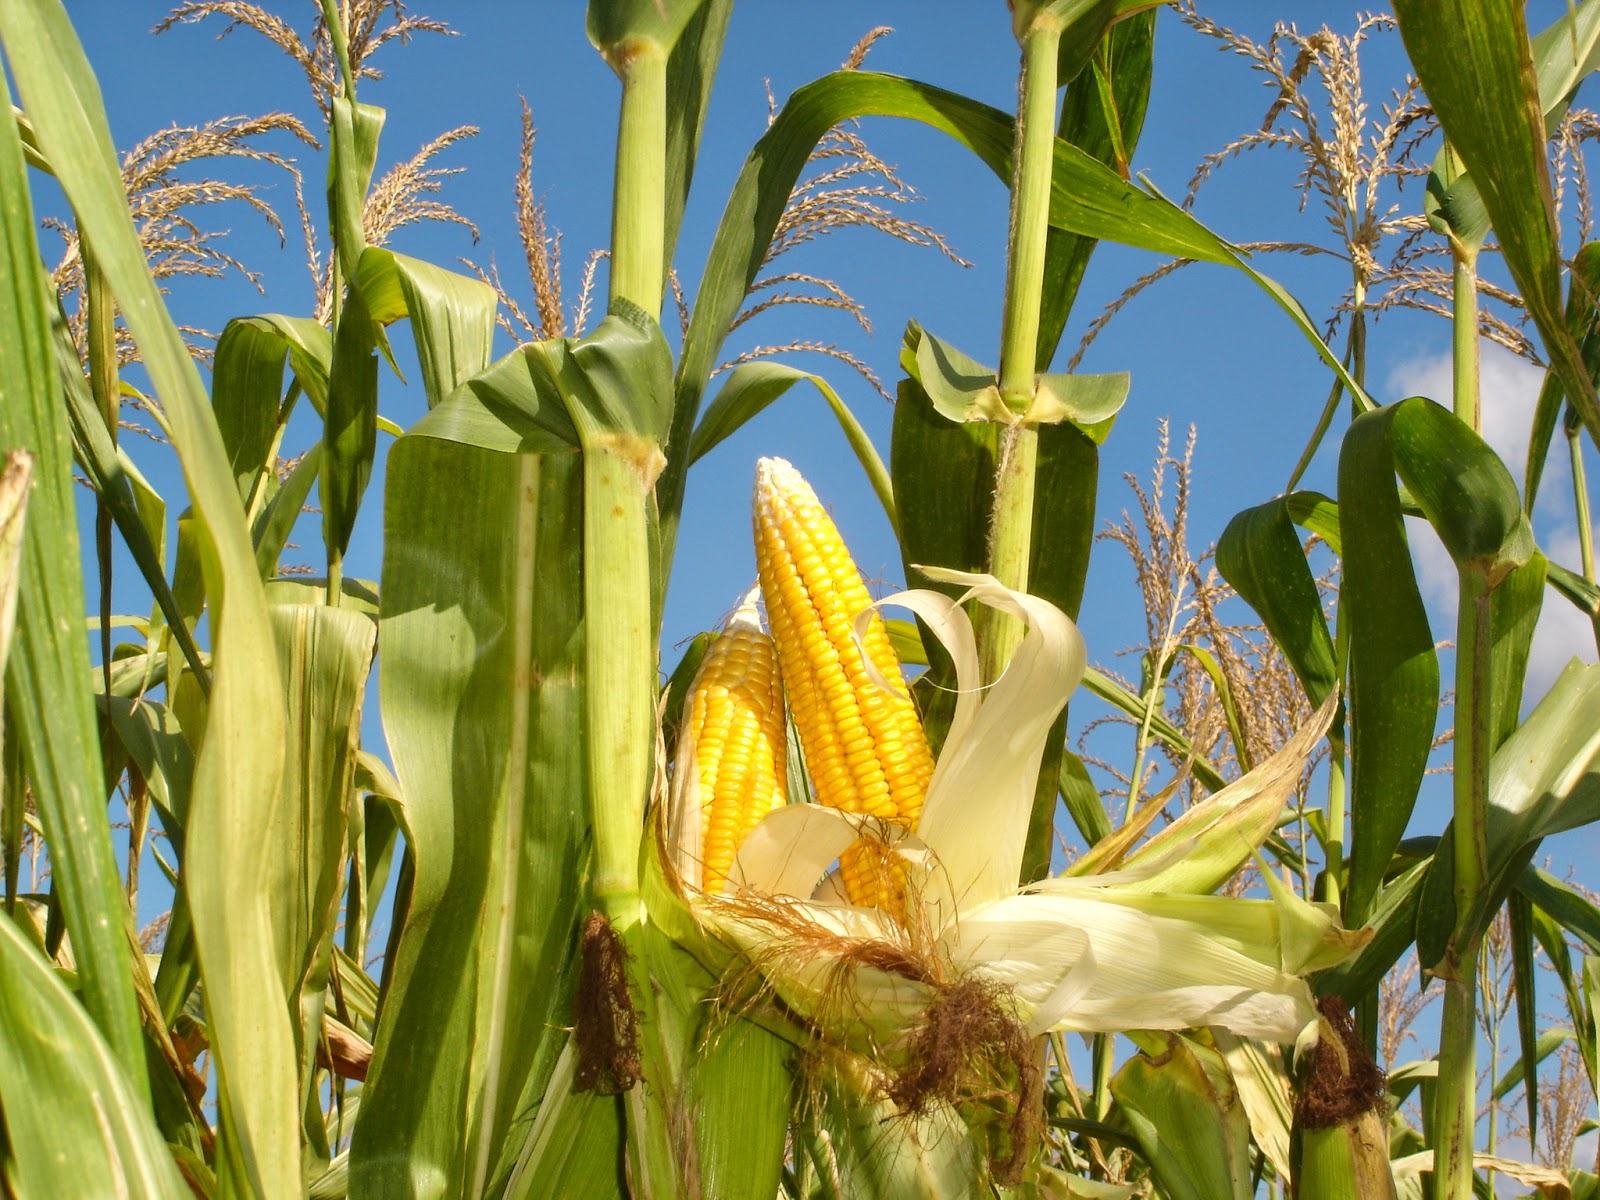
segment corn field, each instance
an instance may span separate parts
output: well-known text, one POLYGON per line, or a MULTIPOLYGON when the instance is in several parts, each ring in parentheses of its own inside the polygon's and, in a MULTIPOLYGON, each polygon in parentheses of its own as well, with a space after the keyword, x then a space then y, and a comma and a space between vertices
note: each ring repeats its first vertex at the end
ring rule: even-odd
POLYGON ((1600 443, 1600 254, 1585 156, 1600 127, 1579 89, 1600 63, 1600 1, 1401 0, 1338 29, 1236 31, 1195 0, 1025 0, 947 7, 942 31, 1007 29, 1017 43, 1014 109, 873 66, 872 4, 840 68, 779 96, 732 182, 694 185, 734 0, 588 0, 586 36, 617 83, 609 174, 562 180, 563 203, 610 208, 609 244, 584 254, 563 241, 537 139, 577 114, 521 108, 515 263, 403 254, 410 226, 480 233, 449 187, 474 126, 398 148, 386 127, 384 63, 456 31, 398 0, 186 0, 157 17, 163 38, 230 33, 305 79, 310 105, 166 128, 122 149, 65 0, 0 0, 10 119, 0 130, 0 1197, 665 1200, 1600 1198, 1600 875, 1549 857, 1600 827, 1600 600, 1585 462, 1600 443), (1205 415, 1176 406, 1120 520, 1107 519, 1106 446, 1150 439, 1126 412, 1142 363, 1079 370, 1105 329, 1138 326, 1148 294, 1209 272, 1259 299, 1226 355, 1286 340, 1320 365, 1316 394, 1289 397, 1304 449, 1249 464, 1254 505, 1202 530, 1205 415), (808 256, 836 236, 898 242, 955 273, 967 260, 870 140, 886 123, 923 125, 994 205, 1005 257, 992 346, 968 329, 931 333, 914 287, 876 313, 808 256), (1264 83, 1261 126, 1205 147, 1181 202, 1137 171, 1160 32, 1264 83), (223 235, 221 210, 304 247, 310 299, 293 312, 227 312, 203 329, 171 315, 196 288, 265 278, 223 235), (1231 241, 1193 215, 1241 159, 1288 154, 1303 235, 1231 241), (861 526, 776 438, 740 462, 771 413, 802 405, 825 425, 898 560, 882 569, 840 532, 861 526), (1403 309, 1450 329, 1438 394, 1389 395, 1369 371, 1382 317, 1403 309), (746 576, 679 641, 666 635, 669 589, 712 556, 746 576), (1141 642, 1120 674, 1087 613, 1130 566, 1141 642), (729 476, 752 496, 734 545, 686 504, 690 481, 729 476), (1317 315, 1267 272, 1291 258, 1337 262, 1339 298, 1317 315), (826 331, 904 322, 894 378, 826 331), (1079 295, 1098 248, 1138 265, 1097 309, 1079 295), (1530 669, 1542 613, 1579 629, 1550 678, 1530 669), (1362 67, 1379 38, 1403 52, 1407 73, 1380 102, 1362 67), (1539 381, 1530 414, 1510 414, 1499 354, 1539 381), (682 236, 696 210, 719 214, 702 260, 682 236), (1432 553, 1454 599, 1442 621, 1423 569, 1432 553), (887 445, 863 414, 892 402, 887 445), (425 410, 398 424, 400 388, 425 410))

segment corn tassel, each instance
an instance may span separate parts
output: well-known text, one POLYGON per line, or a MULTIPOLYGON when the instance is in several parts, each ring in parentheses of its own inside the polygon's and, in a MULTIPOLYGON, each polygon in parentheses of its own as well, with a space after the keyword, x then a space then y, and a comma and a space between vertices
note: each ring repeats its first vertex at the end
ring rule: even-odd
POLYGON ((753 589, 705 654, 686 699, 686 714, 675 777, 675 805, 680 872, 707 892, 720 892, 740 842, 765 815, 786 801, 786 756, 784 712, 773 641, 762 629, 756 607, 757 592, 753 589))
MULTIPOLYGON (((901 690, 890 693, 872 681, 853 637, 853 622, 872 600, 837 530, 811 488, 789 462, 766 457, 757 466, 754 520, 757 564, 789 706, 802 745, 817 802, 850 812, 870 815, 908 830, 915 827, 935 764, 882 619, 872 616, 861 645, 878 672, 901 690)), ((845 892, 853 904, 902 909, 901 873, 881 844, 863 840, 840 856, 845 892)))

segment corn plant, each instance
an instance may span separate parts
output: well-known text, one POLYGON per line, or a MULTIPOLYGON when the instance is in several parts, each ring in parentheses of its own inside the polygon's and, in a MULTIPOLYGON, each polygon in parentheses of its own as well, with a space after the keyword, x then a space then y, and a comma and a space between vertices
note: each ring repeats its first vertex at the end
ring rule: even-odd
MULTIPOLYGON (((0 921, 0 1178, 10 1196, 535 1197, 1125 1196, 1393 1195, 1426 1173, 1437 1198, 1474 1190, 1477 964, 1485 930, 1506 905, 1530 1136, 1536 1120, 1533 941, 1556 967, 1592 1086, 1597 959, 1571 962, 1568 932, 1600 951, 1593 901, 1531 866, 1540 838, 1596 819, 1597 671, 1574 664, 1523 721, 1517 704, 1543 588, 1599 612, 1592 562, 1562 570, 1533 544, 1534 465, 1522 490, 1478 434, 1476 269, 1490 228, 1553 365, 1534 442, 1547 447, 1565 402, 1574 455, 1599 432, 1587 252, 1564 303, 1544 137, 1587 72, 1600 28, 1592 0, 1534 39, 1510 4, 1398 2, 1397 21, 1443 134, 1424 213, 1451 256, 1457 360, 1454 412, 1419 397, 1379 407, 1364 388, 1359 295, 1342 353, 1248 254, 1128 174, 1150 90, 1155 3, 1018 0, 1008 7, 1022 59, 1016 114, 851 61, 786 100, 734 183, 675 348, 660 323, 731 0, 591 0, 587 34, 621 84, 604 317, 569 334, 525 139, 518 211, 537 297, 529 341, 495 358, 499 280, 414 259, 383 244, 402 212, 466 221, 424 197, 449 132, 374 184, 384 123, 371 52, 439 25, 382 0, 321 0, 309 38, 257 4, 185 3, 167 22, 219 16, 259 31, 302 64, 328 128, 327 254, 312 315, 240 315, 216 339, 209 391, 164 303, 94 81, 60 0, 0 0, 0 37, 20 104, 0 129, 0 652, 7 669, 0 779, 8 920, 0 921), (1074 619, 1087 588, 1099 457, 1131 378, 1048 370, 1099 240, 1244 271, 1327 365, 1352 419, 1341 435, 1337 498, 1297 491, 1237 516, 1216 550, 1219 571, 1261 618, 1303 694, 1276 745, 1250 744, 1239 716, 1240 660, 1176 636, 1176 611, 1137 691, 1092 668, 1074 619), (909 320, 888 463, 820 375, 744 356, 710 394, 730 334, 790 283, 857 313, 843 290, 770 265, 797 239, 794 211, 830 202, 802 172, 831 146, 870 161, 841 123, 868 114, 928 123, 1010 183, 1008 267, 996 368, 909 320), (661 623, 691 466, 803 380, 829 401, 899 540, 912 590, 875 602, 813 487, 777 455, 755 470, 751 592, 673 666, 662 661, 661 623), (1431 521, 1460 571, 1452 823, 1436 839, 1402 841, 1431 748, 1440 681, 1432 634, 1405 557, 1404 513, 1431 521), (1422 1136, 1384 1111, 1418 1076, 1385 1080, 1373 1057, 1381 981, 1409 948, 1444 984, 1438 1059, 1422 1136), (75 465, 95 493, 101 562, 114 527, 153 594, 143 639, 90 663, 72 484, 75 465), (428 412, 385 450, 381 579, 353 580, 345 569, 376 462, 389 327, 409 321, 428 412), (143 954, 105 813, 121 780, 136 826, 153 810, 177 860, 162 952, 143 954), (124 370, 137 360, 182 468, 189 506, 169 555, 166 509, 117 440, 124 370), (1068 701, 1080 684, 1138 724, 1140 744, 1116 822, 1068 744, 1068 701), (1206 672, 1228 713, 1231 767, 1161 711, 1179 649, 1206 672), (29 170, 51 173, 70 204, 76 261, 53 282, 40 253, 29 170), (279 562, 315 486, 326 575, 296 580, 279 562), (1142 755, 1159 740, 1191 780, 1182 814, 1160 823, 1179 787, 1146 795, 1142 755), (1295 525, 1317 532, 1338 558, 1340 593, 1332 630, 1295 525), (302 398, 316 411, 316 441, 279 473, 289 417, 302 398), (49 893, 18 894, 24 832, 48 854, 49 893), (1083 842, 1063 869, 1052 861, 1060 799, 1083 842), (1326 799, 1309 805, 1310 766, 1327 742, 1326 799), (383 746, 361 739, 369 691, 382 710, 383 746), (368 937, 387 925, 381 973, 368 974, 368 937)), ((1491 1156, 1486 1170, 1548 1184, 1527 1165, 1491 1156)), ((930 230, 877 223, 944 248, 930 230)))

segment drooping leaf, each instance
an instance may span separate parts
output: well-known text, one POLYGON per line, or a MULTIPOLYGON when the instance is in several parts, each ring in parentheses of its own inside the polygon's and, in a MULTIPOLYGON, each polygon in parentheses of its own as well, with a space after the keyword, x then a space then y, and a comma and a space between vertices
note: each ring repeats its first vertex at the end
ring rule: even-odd
POLYGON ((1389 432, 1393 408, 1357 417, 1346 434, 1339 460, 1339 502, 1344 566, 1340 602, 1350 629, 1350 680, 1346 696, 1351 730, 1351 837, 1348 884, 1343 896, 1346 921, 1353 926, 1365 923, 1383 875, 1409 821, 1431 746, 1440 678, 1432 635, 1413 574, 1395 482, 1396 465, 1389 432))
POLYGON ((1218 543, 1216 557, 1218 569, 1233 588, 1260 615, 1314 704, 1320 703, 1338 682, 1333 643, 1322 610, 1321 597, 1296 534, 1287 497, 1240 512, 1230 521, 1218 543))
POLYGON ((359 282, 365 305, 373 320, 385 326, 402 317, 410 319, 421 370, 421 379, 428 408, 432 409, 460 385, 484 372, 491 364, 497 299, 492 287, 477 279, 378 247, 369 247, 361 254, 359 282))
POLYGON ((323 537, 330 563, 343 560, 372 471, 376 449, 376 425, 378 398, 378 360, 376 350, 380 331, 365 304, 365 294, 360 288, 350 288, 335 328, 324 423, 322 464, 319 487, 323 511, 323 537))
POLYGON ((367 244, 363 222, 365 203, 376 163, 378 142, 386 119, 385 110, 356 102, 353 98, 341 94, 333 97, 330 111, 331 149, 328 180, 328 210, 337 249, 338 264, 346 282, 358 278, 360 257, 367 244))
POLYGON ((0 1111, 5 1117, 7 1137, 6 1180, 16 1195, 66 1200, 94 1200, 106 1196, 136 1196, 180 1200, 191 1195, 178 1173, 162 1137, 149 1117, 149 1106, 83 1008, 8 916, 0 916, 0 1111))
POLYGON ((52 313, 55 353, 68 416, 78 454, 93 482, 98 496, 109 511, 119 533, 187 662, 204 688, 209 686, 209 677, 179 601, 166 581, 163 557, 165 535, 164 510, 155 512, 154 494, 125 453, 114 444, 89 389, 59 306, 52 313))
POLYGON ((302 1105, 312 1101, 314 1051, 321 1037, 324 994, 329 975, 340 888, 347 850, 346 833, 360 723, 361 702, 376 643, 376 622, 359 611, 304 604, 273 604, 271 612, 275 644, 286 689, 288 727, 282 805, 291 836, 301 850, 293 872, 275 881, 274 894, 282 908, 289 944, 295 948, 293 1004, 301 1016, 302 1105))
POLYGON ((667 70, 667 127, 664 248, 664 272, 671 267, 679 230, 690 189, 711 92, 733 6, 732 0, 702 0, 672 47, 667 70))
MULTIPOLYGON (((19 738, 51 856, 54 887, 73 942, 83 984, 83 1000, 137 1095, 146 1092, 144 1061, 121 921, 125 906, 104 809, 106 793, 90 697, 88 649, 79 624, 85 605, 73 494, 71 449, 62 408, 26 170, 14 120, 3 120, 0 129, 0 392, 0 445, 32 454, 35 481, 22 541, 15 633, 5 670, 8 738, 19 738)), ((38 78, 15 66, 41 34, 8 8, 0 8, 0 34, 20 84, 38 86, 38 78)))
POLYGON ((492 364, 477 376, 467 380, 409 431, 412 435, 430 437, 502 452, 559 453, 577 449, 578 435, 549 375, 546 356, 525 345, 492 364))
POLYGON ((889 474, 865 430, 834 389, 819 376, 775 361, 759 360, 736 366, 696 427, 689 462, 694 463, 802 380, 812 383, 828 405, 867 476, 893 528, 897 526, 896 506, 889 474))

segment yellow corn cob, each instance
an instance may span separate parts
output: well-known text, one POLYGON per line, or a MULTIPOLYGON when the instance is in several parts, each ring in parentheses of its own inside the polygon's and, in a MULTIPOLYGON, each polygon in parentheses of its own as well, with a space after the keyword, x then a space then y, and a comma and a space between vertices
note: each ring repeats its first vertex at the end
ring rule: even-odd
MULTIPOLYGON (((757 564, 788 702, 806 757, 817 801, 850 812, 869 814, 909 830, 915 827, 935 764, 914 706, 904 691, 904 679, 882 619, 874 614, 862 641, 877 671, 903 691, 894 695, 872 682, 852 637, 854 620, 872 601, 838 531, 811 488, 789 462, 765 457, 757 465, 754 513, 757 564)), ((843 882, 851 903, 901 910, 900 875, 880 845, 862 840, 840 857, 843 882)))
POLYGON ((740 842, 765 815, 785 802, 786 764, 784 710, 772 639, 761 629, 754 588, 706 653, 686 698, 686 713, 677 774, 680 785, 694 784, 680 804, 691 804, 693 811, 680 814, 679 822, 698 822, 693 832, 680 823, 680 867, 691 880, 698 868, 702 890, 720 892, 740 842), (684 843, 681 832, 698 833, 698 849, 684 843))

